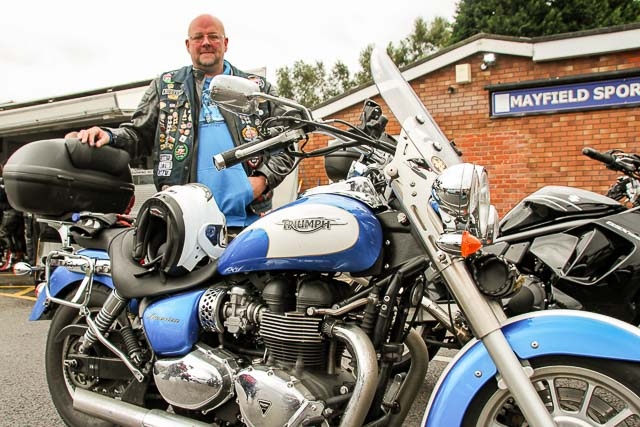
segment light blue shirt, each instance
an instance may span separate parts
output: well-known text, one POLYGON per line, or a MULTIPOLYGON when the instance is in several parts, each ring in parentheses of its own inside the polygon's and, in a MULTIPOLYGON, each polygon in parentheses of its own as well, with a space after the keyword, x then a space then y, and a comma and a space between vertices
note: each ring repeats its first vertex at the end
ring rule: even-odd
MULTIPOLYGON (((226 217, 227 226, 236 227, 244 227, 255 221, 258 216, 247 212, 247 207, 253 200, 253 190, 241 163, 218 172, 213 163, 213 155, 234 148, 233 140, 228 127, 217 106, 212 104, 210 96, 209 85, 211 78, 206 78, 203 86, 202 103, 199 120, 199 127, 196 181, 205 185, 211 190, 219 207, 226 217)), ((230 73, 230 65, 225 61, 225 75, 230 73)))

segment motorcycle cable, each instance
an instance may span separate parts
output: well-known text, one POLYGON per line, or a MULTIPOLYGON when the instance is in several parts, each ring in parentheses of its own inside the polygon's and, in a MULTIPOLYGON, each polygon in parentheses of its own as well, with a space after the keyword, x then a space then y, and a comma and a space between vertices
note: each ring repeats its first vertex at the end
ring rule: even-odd
MULTIPOLYGON (((404 342, 407 338, 411 329, 413 327, 418 315, 420 304, 418 303, 414 308, 414 312, 412 317, 410 321, 405 323, 407 325, 404 329, 401 337, 400 342, 404 342)), ((417 287, 422 285, 424 288, 424 280, 426 280, 423 273, 415 282, 410 291, 409 290, 409 295, 412 295, 415 291, 417 287)), ((410 300, 410 307, 412 306, 410 300)))
MULTIPOLYGON (((382 141, 372 139, 371 137, 343 130, 331 125, 293 117, 279 116, 272 119, 277 120, 286 120, 309 125, 314 128, 324 130, 333 136, 339 136, 348 139, 352 139, 355 141, 346 141, 329 147, 317 149, 310 152, 290 154, 297 155, 308 157, 316 157, 332 153, 341 149, 363 145, 379 149, 389 154, 395 154, 395 148, 392 144, 382 141)), ((351 129, 359 130, 351 124, 351 129)))
MULTIPOLYGON (((373 339, 374 346, 382 355, 378 377, 378 385, 373 402, 371 406, 372 410, 367 419, 371 421, 380 415, 382 405, 386 387, 391 376, 393 364, 397 361, 393 358, 402 353, 403 341, 399 340, 403 333, 407 317, 407 309, 402 312, 396 311, 394 316, 395 303, 405 279, 409 280, 417 274, 421 275, 429 262, 424 256, 419 256, 409 260, 396 271, 384 295, 374 330, 373 339)), ((404 293, 400 296, 410 298, 411 292, 404 293)))
MULTIPOLYGON (((354 141, 342 142, 329 147, 321 148, 308 152, 302 152, 292 153, 292 155, 307 158, 317 157, 321 157, 327 155, 345 148, 356 147, 364 145, 375 146, 375 143, 369 140, 364 142, 356 140, 354 141)), ((354 138, 351 135, 350 138, 354 138)))

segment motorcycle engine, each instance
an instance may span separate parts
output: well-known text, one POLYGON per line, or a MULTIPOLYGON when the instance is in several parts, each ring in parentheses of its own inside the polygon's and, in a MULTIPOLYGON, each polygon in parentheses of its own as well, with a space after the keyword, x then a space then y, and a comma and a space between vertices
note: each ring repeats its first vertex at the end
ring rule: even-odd
POLYGON ((235 396, 232 391, 233 385, 233 377, 238 370, 236 356, 222 348, 214 348, 202 343, 198 343, 195 350, 181 358, 169 358, 161 359, 155 362, 153 372, 156 385, 159 391, 166 401, 172 405, 187 409, 205 411, 219 406, 235 396))
POLYGON ((264 358, 252 361, 250 366, 240 368, 237 363, 238 356, 221 347, 215 348, 199 343, 195 350, 183 358, 156 362, 154 372, 159 391, 170 404, 183 408, 206 411, 217 408, 235 396, 244 423, 251 426, 274 425, 300 425, 305 419, 321 416, 325 408, 322 400, 350 391, 355 381, 354 376, 350 369, 342 369, 340 361, 345 345, 330 340, 321 333, 322 317, 313 317, 305 314, 308 307, 327 308, 349 293, 348 285, 337 280, 317 278, 297 280, 283 275, 268 282, 260 293, 251 283, 212 286, 203 295, 199 304, 199 317, 202 328, 208 332, 251 336, 263 343, 266 350, 264 358))

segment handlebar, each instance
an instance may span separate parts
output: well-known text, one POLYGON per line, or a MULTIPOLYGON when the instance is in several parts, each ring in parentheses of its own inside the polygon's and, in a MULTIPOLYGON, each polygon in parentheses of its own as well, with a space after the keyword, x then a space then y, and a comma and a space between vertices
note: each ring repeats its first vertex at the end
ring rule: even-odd
POLYGON ((609 167, 615 167, 616 161, 615 157, 608 153, 602 153, 592 148, 587 147, 582 150, 582 153, 588 157, 606 164, 608 168, 609 167))
POLYGON ((259 141, 248 143, 242 145, 215 155, 213 157, 213 161, 216 169, 221 170, 239 163, 250 158, 263 151, 272 151, 283 148, 287 144, 304 138, 305 132, 300 129, 296 129, 286 131, 274 137, 263 141, 259 141))
POLYGON ((640 158, 638 155, 625 153, 618 150, 612 150, 605 152, 600 152, 594 149, 586 147, 582 150, 583 154, 593 159, 601 162, 605 164, 607 168, 613 170, 621 172, 627 175, 638 179, 638 171, 640 168, 640 158))

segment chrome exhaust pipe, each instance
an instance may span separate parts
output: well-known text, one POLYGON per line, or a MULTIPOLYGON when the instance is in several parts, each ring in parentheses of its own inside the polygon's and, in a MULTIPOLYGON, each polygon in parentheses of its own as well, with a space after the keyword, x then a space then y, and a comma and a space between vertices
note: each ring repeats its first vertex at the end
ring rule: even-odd
POLYGON ((397 399, 400 409, 397 413, 392 413, 389 419, 389 426, 402 425, 420 388, 424 382, 428 370, 429 362, 429 358, 427 346, 419 333, 412 327, 405 341, 411 355, 411 363, 410 368, 398 394, 397 399))
POLYGON ((182 426, 211 427, 211 425, 160 410, 154 409, 147 409, 80 388, 76 388, 73 397, 73 408, 78 411, 113 423, 125 427, 178 427, 182 426))
POLYGON ((340 427, 355 426, 359 426, 363 425, 367 414, 374 399, 377 388, 378 378, 378 368, 375 349, 372 343, 366 333, 356 326, 347 324, 334 324, 329 327, 328 335, 334 336, 347 344, 356 359, 358 368, 358 372, 352 396, 347 405, 340 423, 340 427))

